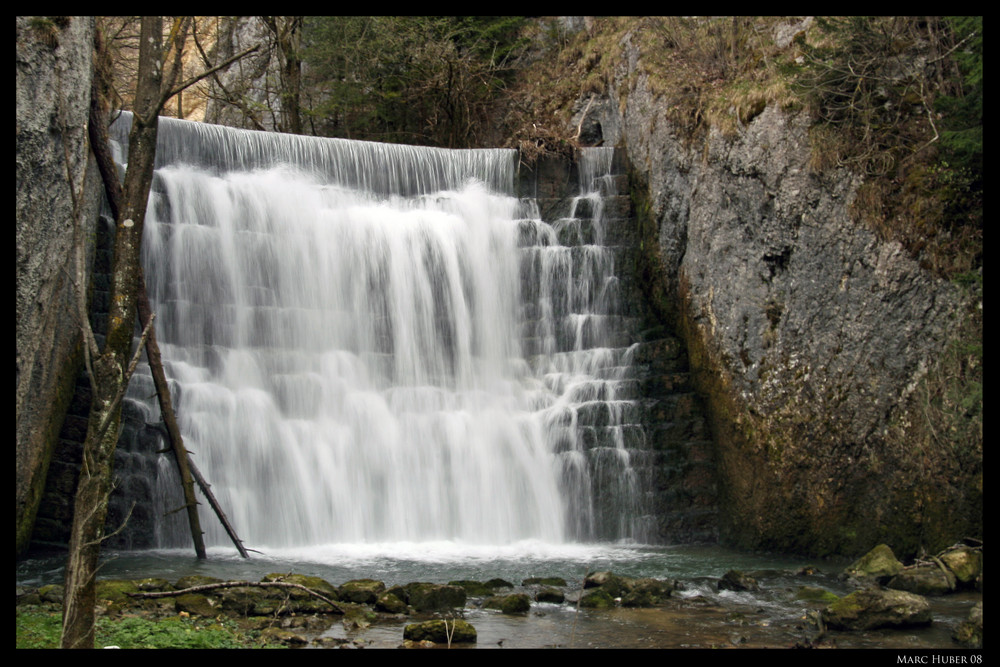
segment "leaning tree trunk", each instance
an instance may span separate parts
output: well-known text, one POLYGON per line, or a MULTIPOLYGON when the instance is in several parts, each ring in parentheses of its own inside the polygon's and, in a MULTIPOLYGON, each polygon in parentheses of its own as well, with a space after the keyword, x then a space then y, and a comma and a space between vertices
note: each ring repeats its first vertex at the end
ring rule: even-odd
MULTIPOLYGON (((91 408, 80 476, 76 493, 66 569, 62 636, 62 648, 93 648, 97 565, 107 511, 115 450, 119 428, 121 399, 127 385, 136 311, 136 298, 143 224, 153 171, 163 76, 162 21, 159 17, 143 17, 134 119, 129 141, 128 167, 125 179, 123 203, 117 218, 107 338, 103 352, 91 361, 91 408)), ((181 25, 175 24, 172 36, 181 31, 181 25)))

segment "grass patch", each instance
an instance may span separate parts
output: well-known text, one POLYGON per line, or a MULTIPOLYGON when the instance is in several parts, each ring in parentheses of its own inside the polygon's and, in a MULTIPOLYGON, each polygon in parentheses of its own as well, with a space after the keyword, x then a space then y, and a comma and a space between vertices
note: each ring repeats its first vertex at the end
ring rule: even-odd
MULTIPOLYGON (((256 631, 244 631, 232 620, 200 619, 174 617, 158 619, 151 619, 135 616, 126 616, 117 619, 103 618, 97 620, 95 647, 116 646, 124 649, 151 648, 249 648, 262 646, 256 631)), ((16 648, 58 648, 61 630, 61 613, 18 609, 16 616, 16 648)))

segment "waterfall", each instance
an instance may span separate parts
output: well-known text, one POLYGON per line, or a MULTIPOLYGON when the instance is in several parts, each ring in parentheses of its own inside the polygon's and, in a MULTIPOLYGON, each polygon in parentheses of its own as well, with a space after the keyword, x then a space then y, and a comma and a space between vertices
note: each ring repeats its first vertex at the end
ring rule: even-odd
MULTIPOLYGON (((480 544, 630 538, 635 489, 624 441, 633 401, 618 399, 627 382, 627 348, 608 323, 618 313, 613 253, 603 246, 600 185, 610 166, 610 150, 594 152, 581 169, 581 195, 572 207, 588 209, 550 224, 538 219, 535 205, 512 196, 517 159, 513 150, 455 151, 253 132, 161 118, 157 165, 143 242, 143 262, 165 365, 185 442, 245 542, 253 547, 442 540, 480 544)), ((156 416, 149 379, 139 373, 130 392, 156 416)), ((209 544, 226 544, 222 529, 203 519, 209 544)), ((129 117, 122 117, 116 135, 124 143, 129 117)))

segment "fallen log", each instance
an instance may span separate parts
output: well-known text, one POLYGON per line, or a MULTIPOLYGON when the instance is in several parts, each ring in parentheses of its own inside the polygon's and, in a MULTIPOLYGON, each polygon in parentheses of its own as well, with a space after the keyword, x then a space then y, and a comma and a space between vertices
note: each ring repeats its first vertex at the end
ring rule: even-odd
POLYGON ((176 591, 144 592, 127 593, 128 596, 134 598, 151 599, 180 596, 185 594, 202 592, 215 589, 241 587, 282 588, 290 588, 302 590, 330 605, 337 613, 342 614, 347 613, 340 605, 319 593, 303 585, 290 582, 261 582, 239 581, 228 581, 194 586, 176 591))

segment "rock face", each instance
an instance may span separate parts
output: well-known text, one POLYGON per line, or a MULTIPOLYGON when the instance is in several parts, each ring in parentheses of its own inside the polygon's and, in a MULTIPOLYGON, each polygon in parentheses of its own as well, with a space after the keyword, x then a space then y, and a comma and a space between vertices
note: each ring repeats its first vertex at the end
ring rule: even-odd
POLYGON ((56 437, 71 396, 79 355, 79 328, 76 303, 71 279, 74 267, 72 248, 74 204, 66 173, 74 178, 74 189, 83 195, 76 212, 84 222, 83 237, 90 240, 100 195, 96 166, 85 167, 90 158, 87 141, 94 21, 92 17, 17 17, 16 52, 16 405, 16 462, 17 552, 27 546, 56 437))
MULTIPOLYGON (((931 489, 932 475, 904 445, 907 425, 897 409, 947 343, 958 299, 955 287, 927 273, 896 242, 886 242, 851 217, 858 180, 846 171, 811 171, 808 115, 767 107, 731 137, 714 130, 691 137, 667 121, 640 65, 642 54, 627 42, 619 71, 605 102, 591 105, 591 123, 599 123, 605 145, 624 146, 633 169, 632 186, 648 248, 647 295, 660 305, 663 320, 675 323, 685 338, 695 381, 708 403, 715 440, 721 539, 736 546, 813 553, 859 553, 889 536, 902 553, 914 553, 921 543, 937 549, 968 532, 982 532, 974 500, 956 503, 931 489)), ((956 482, 973 489, 976 480, 956 482)))

